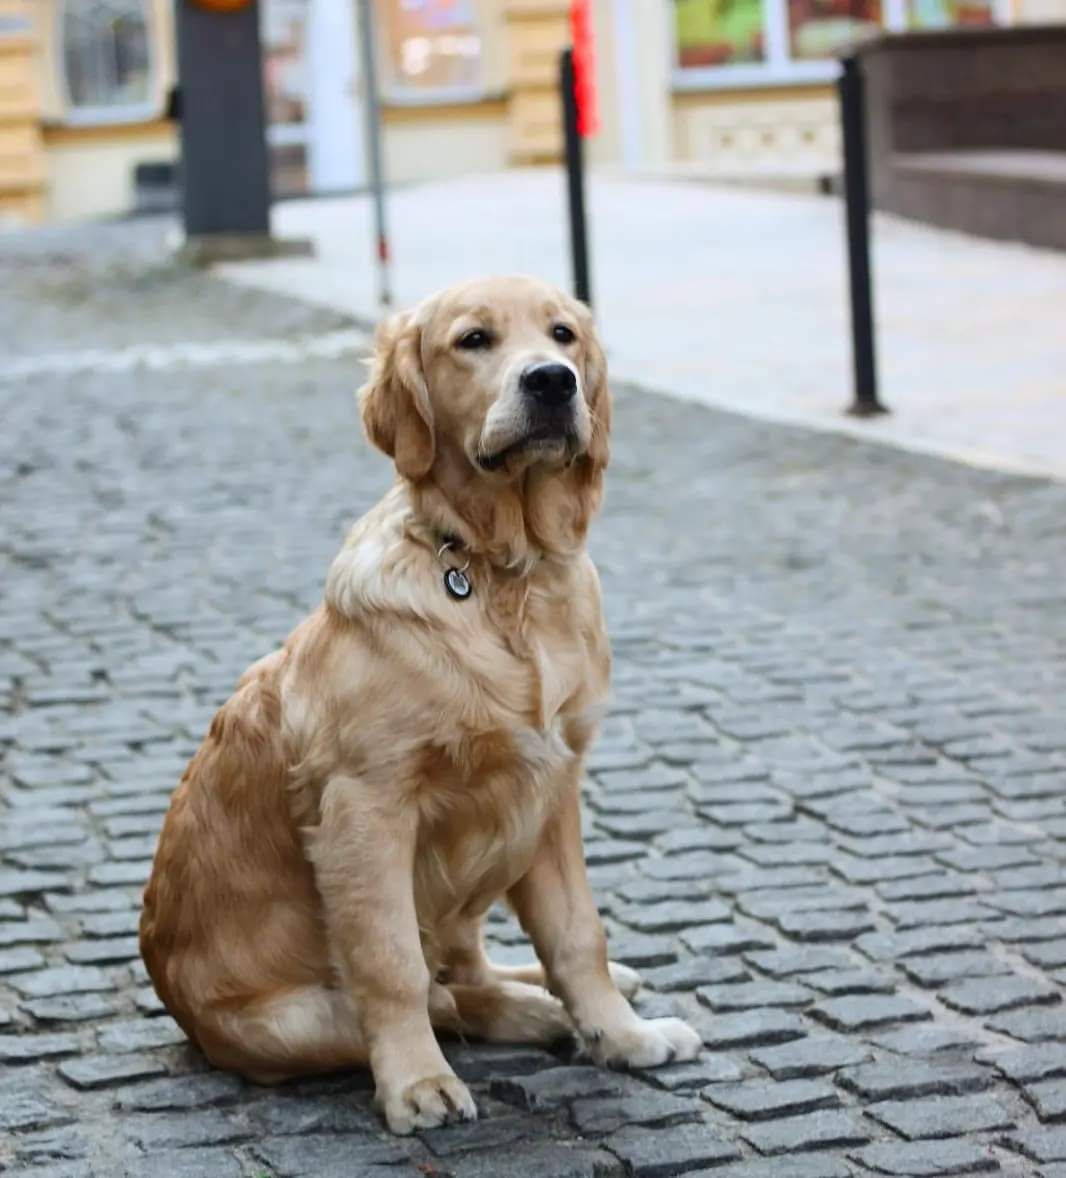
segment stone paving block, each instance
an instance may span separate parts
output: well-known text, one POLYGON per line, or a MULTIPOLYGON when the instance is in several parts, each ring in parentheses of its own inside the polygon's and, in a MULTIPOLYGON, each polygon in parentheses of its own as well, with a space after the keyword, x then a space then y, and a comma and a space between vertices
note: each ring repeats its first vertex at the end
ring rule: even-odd
POLYGON ((12 1144, 18 1162, 37 1162, 58 1159, 82 1159, 88 1154, 88 1141, 78 1127, 62 1127, 20 1134, 12 1144))
POLYGON ((35 917, 30 919, 0 923, 0 947, 30 944, 46 944, 64 939, 64 930, 59 923, 47 917, 35 917))
POLYGON ((58 1067, 58 1074, 76 1089, 91 1089, 125 1083, 132 1080, 148 1078, 165 1074, 167 1070, 165 1063, 156 1057, 140 1054, 131 1053, 114 1055, 90 1055, 65 1062, 58 1067))
MULTIPOLYGON (((190 1148, 153 1152, 147 1156, 131 1155, 126 1173, 142 1178, 207 1178, 241 1178, 244 1172, 240 1162, 228 1148, 190 1148)), ((360 1178, 382 1178, 381 1172, 375 1167, 360 1171, 360 1178)))
POLYGON ((1034 978, 1012 975, 952 982, 939 991, 939 998, 946 1005, 965 1014, 984 1015, 1031 1006, 1057 1003, 1061 1001, 1061 993, 1058 987, 1034 978))
POLYGON ((120 1123, 122 1132, 127 1140, 151 1155, 164 1150, 224 1144, 246 1140, 254 1135, 247 1121, 228 1110, 208 1109, 191 1116, 175 1118, 165 1113, 141 1113, 127 1115, 120 1123))
POLYGON ((1041 1043, 995 1054, 990 1060, 999 1072, 1016 1083, 1025 1084, 1066 1076, 1066 1051, 1059 1043, 1041 1043))
POLYGON ((1032 1008, 1011 1011, 988 1019, 985 1024, 989 1029, 1028 1043, 1040 1042, 1045 1040, 1066 1041, 1066 1012, 1060 1007, 1032 1008))
POLYGON ((992 1085, 994 1078, 988 1069, 972 1062, 951 1062, 910 1059, 886 1059, 843 1071, 838 1078, 838 1083, 846 1090, 854 1093, 866 1102, 889 1100, 911 1100, 934 1095, 955 1095, 985 1090, 992 1085))
POLYGON ((865 911, 819 911, 791 912, 783 914, 774 921, 785 935, 802 942, 826 942, 851 941, 875 927, 871 915, 865 911))
POLYGON ((870 968, 857 968, 848 970, 828 970, 805 976, 804 982, 820 994, 831 996, 838 996, 872 994, 892 994, 896 988, 894 979, 889 975, 870 968))
POLYGON ((109 972, 95 966, 71 966, 54 967, 30 973, 9 976, 7 983, 20 994, 28 998, 47 998, 92 992, 109 991, 117 988, 116 982, 109 972))
POLYGON ((820 1021, 837 1031, 849 1033, 884 1026, 889 1024, 922 1021, 930 1018, 932 1013, 928 1009, 903 996, 859 995, 825 1000, 811 1007, 809 1013, 820 1021))
POLYGON ((805 1007, 816 997, 805 986, 789 983, 759 980, 725 985, 701 986, 696 992, 700 1002, 717 1013, 722 1013, 761 1008, 776 1008, 805 1007))
POLYGON ((9 1070, 4 1082, 4 1091, 0 1106, 0 1131, 7 1133, 69 1124, 75 1120, 75 1115, 56 1099, 54 1088, 47 1071, 42 1067, 27 1067, 9 1070))
POLYGON ((1009 963, 989 952, 958 952, 947 954, 910 958, 901 962, 901 968, 912 981, 925 987, 936 988, 948 982, 964 981, 1005 975, 1013 972, 1009 963))
POLYGON ((241 1078, 222 1072, 205 1073, 155 1080, 125 1088, 115 1099, 115 1107, 122 1110, 153 1112, 170 1109, 191 1109, 228 1103, 236 1099, 245 1088, 241 1078))
MULTIPOLYGON (((309 1093, 281 1101, 266 1099, 232 1109, 208 1110, 187 1120, 212 1119, 222 1124, 231 1116, 246 1117, 254 1136, 277 1136, 324 1132, 349 1133, 353 1132, 376 1133, 381 1129, 380 1117, 372 1110, 369 1093, 357 1094, 343 1090, 339 1093, 311 1089, 309 1093)), ((157 1114, 158 1121, 175 1120, 164 1114, 157 1114)))
MULTIPOLYGON (((851 1178, 852 1171, 841 1158, 808 1155, 789 1157, 787 1178, 851 1178)), ((711 1170, 698 1171, 692 1178, 783 1178, 780 1161, 754 1160, 711 1170)))
POLYGON ((106 1017, 115 1013, 118 1009, 118 1000, 115 996, 90 993, 24 1001, 19 1004, 20 1008, 30 1014, 36 1021, 41 1023, 90 1021, 106 1017))
POLYGON ((981 950, 985 948, 986 939, 981 929, 952 927, 926 929, 922 928, 892 933, 870 933, 859 938, 854 945, 857 949, 875 961, 893 961, 897 959, 965 949, 981 950))
POLYGON ((969 1094, 962 1096, 939 1096, 910 1101, 885 1101, 866 1107, 867 1115, 909 1140, 960 1136, 964 1134, 1014 1128, 1014 1116, 992 1096, 985 1094, 969 1094))
POLYGON ((731 909, 719 901, 700 900, 691 902, 679 901, 662 902, 646 906, 636 905, 618 909, 615 914, 618 920, 630 927, 643 932, 671 932, 731 920, 732 914, 731 909))
POLYGON ((1045 1081, 1027 1083, 1024 1088, 1024 1096, 1033 1107, 1042 1122, 1056 1122, 1066 1119, 1066 1079, 1050 1079, 1045 1081))
POLYGON ((788 1081, 751 1081, 737 1085, 717 1085, 703 1092, 703 1098, 716 1107, 746 1121, 755 1120, 771 1120, 839 1106, 839 1098, 831 1085, 806 1078, 788 1081))
POLYGON ((69 962, 76 964, 108 964, 134 960, 139 957, 139 946, 137 937, 116 937, 82 941, 70 947, 64 954, 69 962))
POLYGON ((682 960, 670 965, 642 970, 643 982, 654 989, 666 991, 688 991, 704 985, 749 981, 751 975, 739 958, 716 959, 709 957, 696 957, 682 960))
POLYGON ((98 1034, 98 1044, 103 1051, 115 1052, 126 1051, 137 1051, 187 1042, 185 1034, 173 1019, 165 1016, 160 1018, 123 1020, 105 1025, 98 1034))
POLYGON ((492 1096, 531 1111, 553 1109, 582 1097, 620 1096, 633 1089, 629 1079, 619 1073, 596 1067, 566 1066, 553 1068, 526 1076, 495 1077, 490 1080, 489 1090, 492 1096))
POLYGON ((1006 1144, 1027 1157, 1040 1162, 1066 1162, 1066 1127, 1035 1127, 1024 1129, 1009 1135, 1005 1140, 1006 1144))
POLYGON ((38 1059, 73 1054, 81 1050, 81 1038, 75 1034, 48 1033, 38 1034, 0 1035, 0 1062, 9 1063, 33 1062, 38 1059))
POLYGON ((699 1107, 691 1099, 649 1089, 626 1096, 582 1097, 571 1104, 571 1115, 575 1128, 582 1134, 595 1134, 610 1133, 627 1125, 668 1126, 699 1119, 699 1107))
POLYGON ((634 1127, 620 1129, 602 1142, 603 1147, 622 1161, 634 1178, 668 1178, 705 1166, 716 1166, 738 1159, 740 1155, 736 1146, 720 1138, 712 1126, 702 1123, 692 1123, 652 1131, 634 1127))
MULTIPOLYGON (((278 1178, 347 1178, 363 1174, 368 1167, 400 1165, 408 1159, 410 1150, 401 1140, 366 1140, 346 1134, 308 1134, 296 1138, 288 1137, 269 1139, 254 1144, 251 1149, 255 1157, 267 1164, 278 1178)), ((402 1171, 396 1170, 397 1178, 402 1171)))
POLYGON ((832 1072, 844 1067, 860 1064, 869 1058, 869 1050, 862 1045, 840 1036, 822 1034, 771 1047, 760 1048, 750 1053, 752 1061, 769 1072, 776 1081, 783 1081, 812 1077, 832 1072))
POLYGON ((530 1117, 515 1115, 491 1115, 481 1117, 477 1120, 420 1131, 419 1136, 426 1146, 438 1157, 447 1158, 474 1150, 487 1150, 498 1151, 534 1133, 537 1129, 530 1117))
POLYGON ((950 1175, 966 1175, 1000 1170, 998 1163, 988 1150, 979 1145, 959 1140, 925 1141, 913 1144, 879 1143, 871 1145, 853 1155, 857 1161, 878 1174, 907 1176, 907 1178, 938 1178, 950 1175))
POLYGON ((807 1029, 802 1019, 793 1013, 776 1010, 756 1010, 712 1017, 698 1025, 705 1045, 712 1050, 722 1050, 778 1044, 801 1038, 806 1034, 807 1029))
POLYGON ((744 1070, 738 1061, 726 1055, 704 1053, 697 1060, 667 1065, 642 1072, 642 1078, 655 1086, 674 1092, 690 1092, 708 1085, 741 1080, 744 1070))
POLYGON ((823 1110, 804 1115, 746 1127, 741 1134, 742 1138, 761 1154, 772 1156, 833 1148, 841 1149, 864 1144, 870 1139, 870 1133, 855 1114, 847 1110, 823 1110))
MULTIPOLYGON (((623 1167, 612 1155, 600 1149, 559 1143, 516 1144, 508 1148, 506 1157, 508 1168, 525 1178, 621 1178, 623 1167)), ((501 1159, 494 1150, 486 1154, 473 1153, 449 1160, 448 1167, 454 1178, 499 1178, 501 1159)))
POLYGON ((720 924, 700 927, 680 934, 680 939, 685 946, 698 955, 706 953, 724 955, 745 953, 756 950, 771 949, 776 943, 763 927, 751 922, 738 920, 730 924, 720 924))
POLYGON ((758 969, 777 977, 786 977, 829 969, 846 969, 855 964, 855 960, 842 950, 815 946, 789 947, 747 954, 745 960, 758 969))
POLYGON ((1027 945, 1020 951, 1026 960, 1032 964, 1044 969, 1060 969, 1066 967, 1066 939, 1055 939, 1042 944, 1027 945))
POLYGON ((45 965, 45 959, 40 952, 30 946, 20 946, 0 951, 0 974, 4 974, 30 970, 39 968, 45 965))

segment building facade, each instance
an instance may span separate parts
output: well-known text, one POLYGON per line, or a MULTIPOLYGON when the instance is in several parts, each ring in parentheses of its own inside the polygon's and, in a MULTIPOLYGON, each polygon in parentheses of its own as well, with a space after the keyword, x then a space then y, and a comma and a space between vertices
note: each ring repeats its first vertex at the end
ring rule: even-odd
MULTIPOLYGON (((650 174, 668 171, 732 179, 806 182, 837 167, 838 137, 833 87, 836 55, 850 43, 880 31, 1066 20, 1066 0, 594 0, 602 129, 590 146, 592 161, 650 174)), ((177 130, 165 115, 176 72, 173 4, 198 0, 0 0, 0 224, 122 213, 137 205, 137 170, 174 163, 177 153, 177 130)), ((390 180, 409 181, 551 161, 561 150, 556 74, 558 50, 569 40, 567 0, 373 0, 383 91, 386 164, 390 180)), ((259 0, 274 190, 280 194, 326 193, 356 189, 364 180, 355 0, 259 0)))

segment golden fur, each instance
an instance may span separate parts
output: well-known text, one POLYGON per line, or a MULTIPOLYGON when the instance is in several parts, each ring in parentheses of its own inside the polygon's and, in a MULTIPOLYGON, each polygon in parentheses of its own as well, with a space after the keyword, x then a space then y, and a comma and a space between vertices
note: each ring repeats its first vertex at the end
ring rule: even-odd
POLYGON ((491 1039, 540 1042, 574 1032, 600 1062, 646 1067, 697 1053, 699 1038, 678 1019, 639 1020, 620 991, 635 989, 635 974, 607 963, 604 935, 587 882, 580 839, 579 794, 582 766, 608 686, 609 655, 596 572, 585 550, 586 530, 600 500, 611 416, 604 361, 587 309, 542 283, 517 278, 476 281, 443 293, 383 326, 361 408, 368 437, 395 460, 399 482, 354 528, 329 572, 324 602, 277 651, 251 666, 218 714, 174 795, 144 898, 140 947, 155 988, 173 1016, 214 1063, 262 1082, 368 1062, 387 1123, 399 1133, 477 1115, 472 1099, 439 1050, 433 1027, 491 1039), (485 960, 480 929, 485 912, 501 896, 514 907, 542 965, 504 970, 485 960), (549 363, 569 369, 577 392, 567 405, 546 410, 524 384, 531 369, 549 363), (443 567, 467 563, 473 595, 456 601, 443 590, 443 567))

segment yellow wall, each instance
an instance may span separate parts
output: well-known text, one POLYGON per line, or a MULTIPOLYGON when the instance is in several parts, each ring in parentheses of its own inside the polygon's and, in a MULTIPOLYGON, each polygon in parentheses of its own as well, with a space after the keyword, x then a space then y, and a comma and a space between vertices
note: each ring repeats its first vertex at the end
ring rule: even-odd
POLYGON ((39 220, 43 212, 43 160, 38 119, 39 99, 35 69, 36 33, 33 7, 25 0, 0 0, 0 14, 7 22, 8 33, 0 38, 0 227, 9 224, 17 225, 39 220))

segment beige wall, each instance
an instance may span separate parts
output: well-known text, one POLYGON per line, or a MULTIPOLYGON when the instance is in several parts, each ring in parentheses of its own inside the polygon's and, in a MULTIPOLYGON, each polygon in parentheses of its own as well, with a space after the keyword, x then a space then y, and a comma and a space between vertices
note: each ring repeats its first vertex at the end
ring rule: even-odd
POLYGON ((1061 23, 1066 22, 1066 0, 1015 0, 1014 9, 1015 19, 1022 23, 1061 23))
POLYGON ((675 160, 705 174, 726 178, 763 177, 803 179, 838 170, 840 146, 837 101, 831 86, 814 86, 677 94, 673 103, 675 160))
POLYGON ((390 108, 386 110, 384 140, 386 172, 390 180, 401 183, 478 172, 500 170, 508 165, 508 131, 506 107, 502 100, 477 104, 439 107, 390 108))
POLYGON ((98 131, 50 133, 45 136, 47 181, 46 210, 49 220, 64 221, 126 212, 134 205, 133 169, 137 163, 173 160, 177 155, 176 129, 165 123, 152 123, 142 129, 114 129, 105 134, 98 131))

